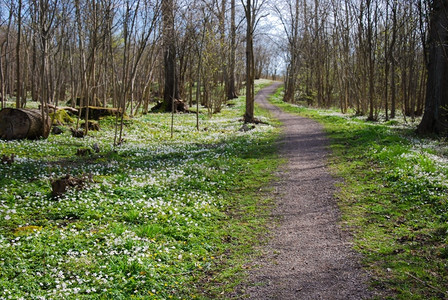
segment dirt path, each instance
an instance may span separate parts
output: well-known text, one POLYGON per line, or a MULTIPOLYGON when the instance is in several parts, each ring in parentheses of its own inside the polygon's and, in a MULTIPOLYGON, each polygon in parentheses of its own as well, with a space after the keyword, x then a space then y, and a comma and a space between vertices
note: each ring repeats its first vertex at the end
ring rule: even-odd
POLYGON ((266 97, 278 88, 278 83, 259 92, 256 99, 260 105, 270 110, 284 125, 283 137, 281 141, 281 154, 288 161, 279 174, 280 181, 276 187, 278 191, 277 207, 274 214, 280 217, 280 223, 274 230, 268 244, 263 251, 263 256, 255 262, 261 268, 254 268, 250 276, 250 285, 245 288, 245 293, 252 299, 364 299, 372 297, 365 283, 367 276, 359 264, 359 256, 352 250, 349 237, 338 226, 339 212, 333 195, 335 191, 334 180, 326 168, 326 161, 328 141, 318 123, 309 119, 284 113, 278 108, 268 103, 266 97))

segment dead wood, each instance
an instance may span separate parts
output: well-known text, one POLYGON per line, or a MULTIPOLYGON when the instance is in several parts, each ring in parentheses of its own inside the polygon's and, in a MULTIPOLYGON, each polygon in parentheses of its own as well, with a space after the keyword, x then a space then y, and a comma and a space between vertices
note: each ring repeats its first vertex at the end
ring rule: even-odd
POLYGON ((84 136, 84 130, 78 130, 71 128, 70 129, 71 133, 72 131, 72 136, 78 138, 83 138, 84 136))
POLYGON ((91 149, 87 148, 79 148, 78 150, 77 148, 77 152, 76 155, 79 156, 87 156, 91 154, 91 152, 92 154, 91 149))
MULTIPOLYGON (((100 126, 99 126, 98 122, 90 121, 89 119, 88 124, 88 129, 94 131, 98 131, 100 130, 100 126)), ((85 122, 83 123, 81 123, 81 128, 85 128, 86 124, 85 122)))
POLYGON ((47 138, 50 132, 51 121, 49 117, 46 124, 44 124, 40 110, 28 109, 22 109, 6 108, 0 111, 0 138, 8 140, 19 139, 36 139, 42 137, 47 138))
POLYGON ((1 158, 1 162, 6 164, 10 164, 9 165, 13 163, 14 162, 15 154, 11 154, 10 156, 7 155, 3 155, 1 158))
POLYGON ((78 113, 78 109, 66 106, 60 107, 62 106, 57 106, 50 104, 48 104, 48 108, 55 110, 55 111, 60 110, 64 110, 73 115, 79 114, 78 113))
POLYGON ((71 175, 67 175, 59 179, 54 180, 51 184, 52 186, 52 196, 55 197, 59 197, 63 195, 70 189, 74 188, 78 189, 82 189, 90 180, 91 182, 91 174, 88 175, 81 178, 73 177, 71 175))
POLYGON ((52 134, 57 135, 62 134, 63 132, 62 128, 61 128, 57 126, 53 126, 52 129, 52 134))
POLYGON ((175 100, 174 104, 175 106, 175 112, 185 112, 185 113, 189 112, 189 107, 187 103, 187 102, 177 99, 179 100, 175 100))
MULTIPOLYGON (((100 107, 90 106, 88 107, 89 111, 89 119, 98 120, 102 117, 109 116, 115 116, 119 114, 120 114, 120 110, 116 108, 108 108, 100 107)), ((85 118, 87 107, 82 107, 81 110, 81 118, 85 118)))

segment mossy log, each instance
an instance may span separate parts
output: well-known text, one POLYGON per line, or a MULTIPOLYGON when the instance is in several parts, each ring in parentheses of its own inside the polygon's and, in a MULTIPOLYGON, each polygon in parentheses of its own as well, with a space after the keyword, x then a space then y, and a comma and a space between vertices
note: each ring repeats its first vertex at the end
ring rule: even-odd
POLYGON ((68 114, 66 110, 62 109, 59 109, 54 112, 49 114, 51 118, 53 121, 53 125, 58 125, 71 124, 75 122, 75 120, 68 114))
MULTIPOLYGON (((89 106, 89 119, 98 120, 102 117, 109 116, 115 116, 119 114, 120 110, 116 108, 107 108, 101 107, 89 106)), ((84 119, 85 117, 86 111, 86 107, 82 107, 81 110, 81 115, 84 119)))
POLYGON ((28 109, 22 109, 6 108, 0 111, 0 138, 8 140, 19 139, 36 139, 42 137, 47 138, 50 132, 51 122, 50 118, 47 118, 47 123, 45 127, 40 110, 28 109))

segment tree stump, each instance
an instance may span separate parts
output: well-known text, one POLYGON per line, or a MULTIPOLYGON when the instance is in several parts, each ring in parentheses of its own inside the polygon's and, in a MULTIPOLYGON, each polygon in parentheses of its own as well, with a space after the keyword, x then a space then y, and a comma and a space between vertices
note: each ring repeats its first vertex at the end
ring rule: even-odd
POLYGON ((11 154, 10 156, 7 155, 3 155, 1 158, 1 162, 6 164, 10 164, 9 165, 13 163, 14 162, 15 154, 11 154))
POLYGON ((85 186, 87 182, 91 180, 91 175, 86 176, 88 177, 83 178, 79 178, 73 177, 69 175, 67 175, 63 177, 55 180, 51 182, 52 188, 52 196, 55 197, 59 197, 65 194, 69 189, 74 188, 81 189, 85 186))
POLYGON ((47 138, 50 132, 51 121, 48 117, 48 122, 45 127, 40 110, 28 109, 22 109, 6 108, 0 111, 0 138, 8 140, 19 139, 36 139, 42 137, 47 138))
POLYGON ((62 128, 61 128, 57 126, 53 126, 52 131, 51 130, 52 134, 57 135, 62 134, 63 132, 62 128))
POLYGON ((76 155, 79 156, 87 156, 91 154, 91 149, 89 148, 81 148, 77 149, 76 155))
MULTIPOLYGON (((88 124, 88 129, 92 131, 99 131, 100 129, 100 127, 98 123, 97 122, 91 121, 89 119, 88 124)), ((81 123, 81 128, 85 128, 86 124, 85 122, 83 123, 81 123)))
POLYGON ((78 130, 71 128, 70 129, 70 130, 72 134, 73 137, 80 138, 84 138, 84 130, 80 129, 82 130, 78 130))

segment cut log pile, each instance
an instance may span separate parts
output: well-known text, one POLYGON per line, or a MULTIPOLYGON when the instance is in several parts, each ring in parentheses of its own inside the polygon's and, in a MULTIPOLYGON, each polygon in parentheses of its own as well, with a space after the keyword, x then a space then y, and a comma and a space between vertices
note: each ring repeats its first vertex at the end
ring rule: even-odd
POLYGON ((15 139, 36 139, 42 137, 47 138, 50 132, 50 128, 51 122, 50 118, 47 118, 47 123, 45 127, 40 110, 28 109, 22 109, 6 108, 0 111, 0 139, 12 140, 15 139))

